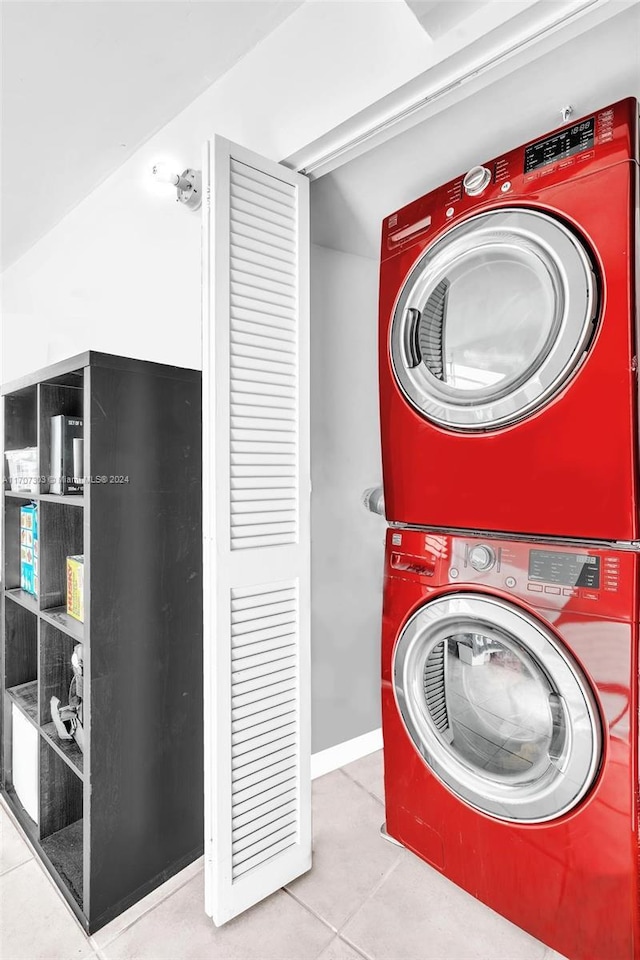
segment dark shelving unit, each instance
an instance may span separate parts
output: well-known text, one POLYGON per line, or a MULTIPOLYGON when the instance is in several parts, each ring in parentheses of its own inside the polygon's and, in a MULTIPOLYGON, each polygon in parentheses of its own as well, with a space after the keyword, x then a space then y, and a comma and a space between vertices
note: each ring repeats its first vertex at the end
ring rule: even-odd
POLYGON ((84 928, 91 934, 201 854, 203 845, 201 446, 201 373, 89 351, 3 387, 5 451, 37 447, 38 491, 9 490, 8 467, 4 456, 2 594, 2 790, 8 804, 84 928), (84 418, 84 494, 64 496, 49 492, 51 417, 62 414, 84 418), (71 654, 81 642, 84 662, 84 750, 73 740, 60 740, 51 716, 51 696, 66 704, 72 675, 71 654), (20 588, 20 506, 32 502, 38 505, 39 553, 39 589, 37 598, 20 588), (84 623, 68 615, 66 605, 66 557, 84 555, 85 599, 84 623), (24 775, 17 770, 37 771, 37 799, 20 797, 24 775), (33 744, 33 757, 13 756, 17 741, 12 724, 29 734, 19 742, 33 744))

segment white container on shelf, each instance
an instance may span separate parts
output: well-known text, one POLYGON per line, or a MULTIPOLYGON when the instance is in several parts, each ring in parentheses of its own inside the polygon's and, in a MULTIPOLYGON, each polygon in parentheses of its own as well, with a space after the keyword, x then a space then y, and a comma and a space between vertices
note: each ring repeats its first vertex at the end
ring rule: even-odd
POLYGON ((17 450, 6 451, 5 456, 8 464, 9 472, 10 490, 27 493, 38 492, 38 464, 37 447, 30 447, 17 450))

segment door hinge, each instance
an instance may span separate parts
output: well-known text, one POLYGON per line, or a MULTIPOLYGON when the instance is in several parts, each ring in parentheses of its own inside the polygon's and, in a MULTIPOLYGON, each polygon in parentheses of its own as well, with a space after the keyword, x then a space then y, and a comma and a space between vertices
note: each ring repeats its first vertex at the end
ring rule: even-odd
POLYGON ((638 367, 638 360, 637 356, 634 356, 631 361, 631 368, 632 372, 637 373, 638 367))

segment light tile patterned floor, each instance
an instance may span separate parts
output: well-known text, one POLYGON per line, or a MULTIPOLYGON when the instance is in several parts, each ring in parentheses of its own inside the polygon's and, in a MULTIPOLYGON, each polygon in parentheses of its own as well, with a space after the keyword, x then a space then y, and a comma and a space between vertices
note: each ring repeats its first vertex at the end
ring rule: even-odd
POLYGON ((560 956, 466 894, 408 852, 380 839, 379 828, 384 818, 381 753, 373 754, 314 782, 314 870, 218 930, 203 913, 202 862, 194 864, 90 938, 86 937, 4 808, 0 803, 1 839, 0 865, 1 955, 4 960, 202 960, 504 960, 564 960, 560 956))

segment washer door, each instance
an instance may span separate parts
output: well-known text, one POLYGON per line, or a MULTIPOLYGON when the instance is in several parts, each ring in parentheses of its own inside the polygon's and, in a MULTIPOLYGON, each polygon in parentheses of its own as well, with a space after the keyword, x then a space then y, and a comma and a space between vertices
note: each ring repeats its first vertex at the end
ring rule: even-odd
POLYGON ((588 683, 573 660, 543 624, 511 604, 484 595, 460 593, 430 601, 406 624, 396 645, 393 668, 395 698, 411 740, 435 775, 459 798, 495 818, 517 822, 540 822, 553 819, 573 808, 588 791, 597 774, 601 755, 601 732, 596 703, 588 683))
POLYGON ((458 225, 426 251, 408 277, 397 302, 391 326, 391 358, 396 380, 409 403, 422 415, 440 425, 463 431, 487 430, 510 424, 528 415, 561 389, 582 358, 593 333, 597 304, 597 285, 588 254, 578 238, 557 220, 533 210, 508 208, 477 215, 458 225))

